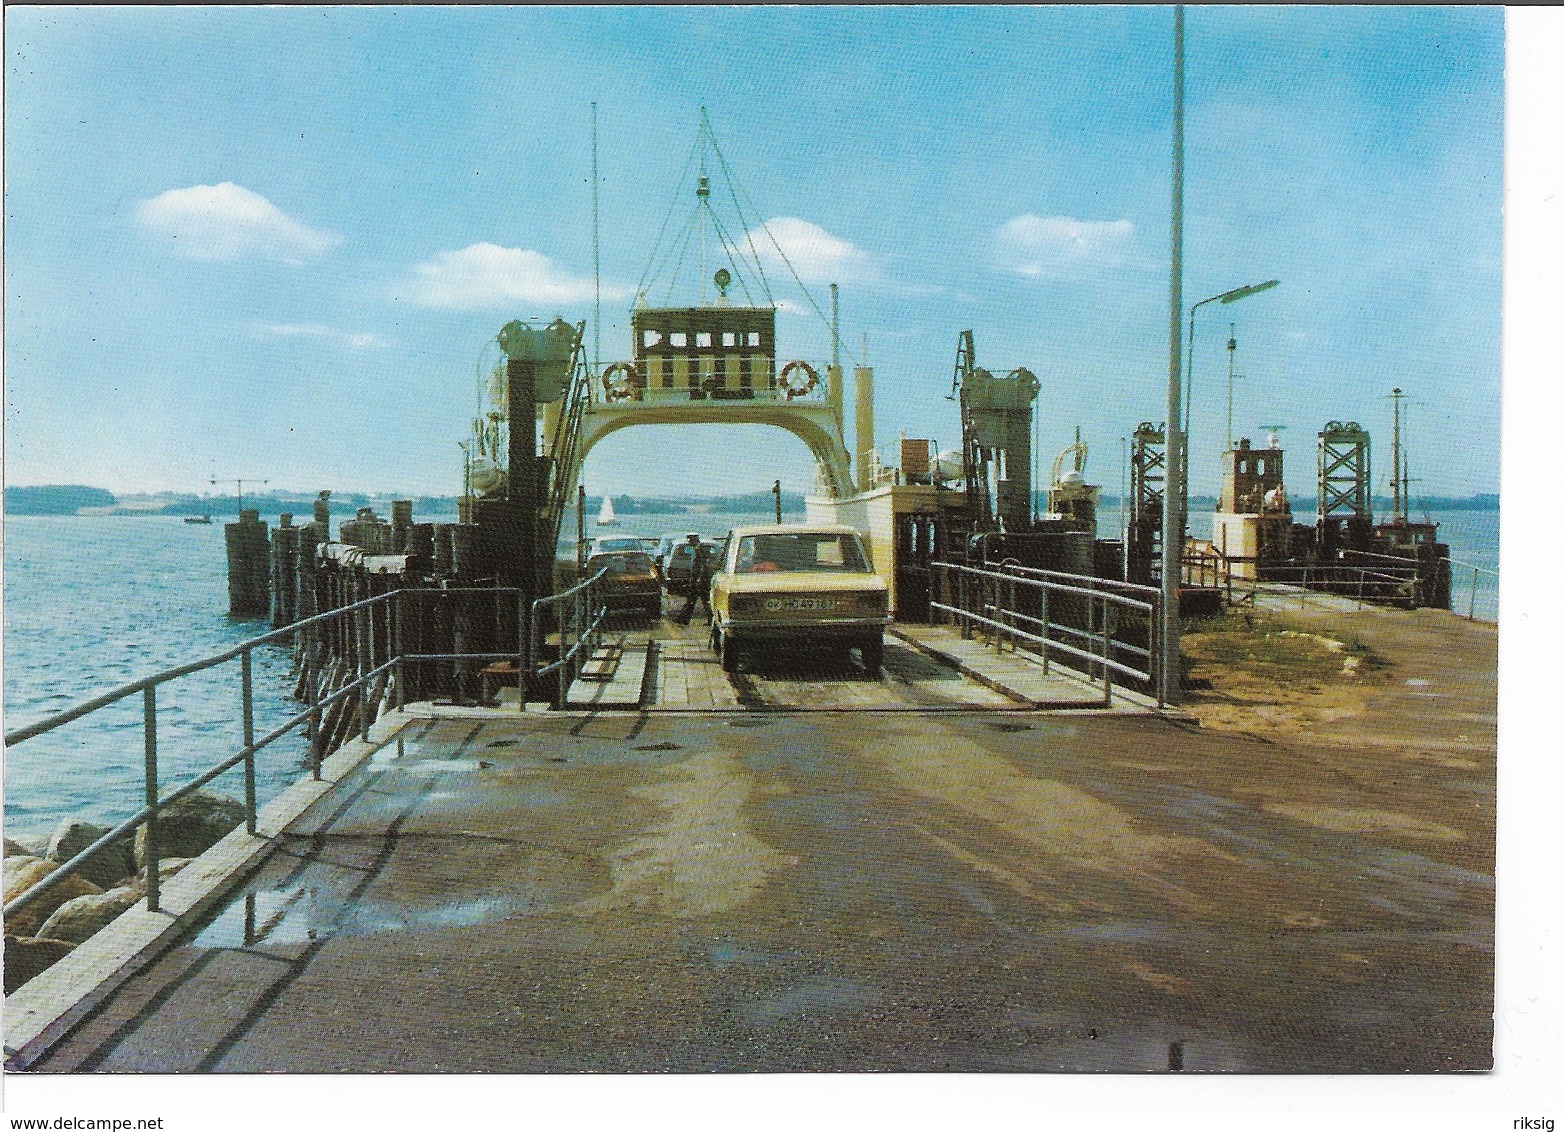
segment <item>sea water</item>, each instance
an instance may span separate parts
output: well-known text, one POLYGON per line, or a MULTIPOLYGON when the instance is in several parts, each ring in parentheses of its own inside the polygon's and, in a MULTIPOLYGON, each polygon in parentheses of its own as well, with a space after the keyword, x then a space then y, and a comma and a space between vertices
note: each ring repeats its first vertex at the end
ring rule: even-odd
MULTIPOLYGON (((4 727, 12 731, 133 681, 212 655, 270 631, 268 620, 227 616, 228 600, 223 523, 187 524, 179 516, 7 516, 4 531, 4 727)), ((64 815, 110 825, 129 817, 144 805, 144 698, 140 693, 4 752, 5 834, 24 837, 48 834, 64 815)), ((165 794, 241 749, 241 665, 237 659, 157 688, 155 705, 160 789, 165 794)), ((262 737, 305 708, 293 698, 292 647, 264 645, 253 652, 255 735, 262 737)), ((772 521, 773 515, 696 512, 685 514, 625 515, 614 526, 599 528, 588 514, 586 534, 655 536, 692 531, 715 538, 734 525, 772 521)), ((257 755, 257 794, 262 805, 306 771, 307 743, 297 729, 257 755)), ((242 798, 242 769, 234 768, 208 788, 242 798)), ((574 554, 575 522, 570 515, 560 551, 574 554)), ((419 522, 455 522, 455 515, 418 515, 419 522)))
MULTIPOLYGON (((186 524, 176 516, 52 517, 14 516, 5 521, 4 726, 13 730, 139 678, 219 652, 270 630, 266 620, 228 618, 223 525, 186 524)), ((143 703, 140 694, 5 751, 5 828, 8 836, 47 834, 67 814, 107 824, 126 819, 143 805, 143 703)), ((156 703, 160 783, 165 793, 240 749, 240 663, 236 660, 159 688, 156 703)), ((1452 511, 1433 514, 1456 562, 1453 604, 1463 615, 1473 603, 1471 566, 1498 570, 1498 512, 1452 511)), ((598 528, 589 515, 585 534, 655 536, 693 532, 715 539, 735 525, 772 522, 772 514, 711 511, 670 514, 627 514, 611 527, 598 528)), ((254 652, 255 734, 263 735, 303 709, 292 697, 292 649, 265 645, 254 652)), ((293 732, 257 757, 258 794, 263 804, 305 770, 306 743, 293 732)), ((1478 618, 1497 619, 1497 577, 1479 572, 1474 600, 1478 618)), ((241 797, 243 780, 238 769, 214 782, 212 789, 241 797)), ((576 534, 571 516, 560 549, 570 555, 576 534)), ((453 516, 420 516, 420 521, 452 521, 453 516)))

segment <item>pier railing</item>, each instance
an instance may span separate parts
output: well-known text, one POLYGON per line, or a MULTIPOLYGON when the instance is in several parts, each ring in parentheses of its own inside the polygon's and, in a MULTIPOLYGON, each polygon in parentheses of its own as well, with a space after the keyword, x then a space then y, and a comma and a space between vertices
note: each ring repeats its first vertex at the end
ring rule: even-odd
MULTIPOLYGON (((89 858, 145 829, 143 851, 148 909, 158 911, 160 850, 157 836, 158 816, 168 808, 234 768, 243 765, 245 825, 248 832, 255 833, 256 807, 255 756, 300 726, 311 725, 310 775, 320 778, 322 721, 337 703, 366 696, 366 688, 392 665, 366 670, 259 739, 254 735, 253 653, 262 646, 287 643, 301 630, 337 631, 346 624, 358 635, 379 615, 394 616, 395 593, 370 598, 251 639, 218 654, 137 680, 31 725, 7 733, 3 739, 8 749, 139 694, 143 720, 143 807, 56 868, 50 874, 6 904, 1 912, 7 919, 81 870, 89 858), (242 744, 239 750, 171 792, 163 794, 159 771, 158 692, 174 681, 236 660, 240 662, 239 690, 242 744)), ((361 710, 362 730, 368 732, 367 712, 361 710)))
MULTIPOLYGON (((506 587, 404 588, 355 601, 243 642, 222 652, 136 680, 3 736, 7 750, 133 697, 141 698, 143 750, 143 806, 9 902, 0 911, 8 919, 76 874, 99 852, 140 835, 148 910, 160 910, 158 821, 163 812, 226 773, 242 766, 245 829, 254 835, 257 821, 256 755, 302 727, 309 738, 308 776, 319 781, 324 758, 353 733, 366 742, 373 719, 390 706, 405 707, 411 677, 409 665, 443 662, 454 667, 458 689, 464 672, 481 662, 514 661, 522 689, 533 679, 556 676, 555 707, 562 706, 569 685, 600 638, 604 615, 597 584, 604 570, 568 590, 534 602, 530 610, 520 610, 521 590, 506 587), (238 659, 241 748, 168 793, 159 763, 158 692, 177 680, 230 663, 238 659), (255 737, 253 653, 260 647, 295 644, 302 656, 331 654, 340 671, 305 708, 263 736, 255 737), (496 626, 507 602, 516 603, 514 624, 529 627, 517 636, 516 648, 505 652, 468 650, 458 629, 451 650, 427 651, 421 642, 431 639, 413 628, 427 621, 431 605, 438 603, 453 622, 477 623, 472 603, 492 604, 496 626), (552 621, 559 634, 559 658, 545 663, 544 625, 552 621)), ((494 640, 491 633, 473 633, 471 641, 494 640)))
POLYGON ((559 644, 557 659, 550 663, 533 665, 533 676, 539 680, 554 675, 554 708, 563 708, 570 686, 579 675, 582 667, 600 642, 607 609, 601 601, 599 584, 607 569, 600 569, 594 574, 563 592, 536 600, 531 608, 529 637, 534 658, 542 656, 544 627, 551 622, 555 626, 559 644))
POLYGON ((929 605, 959 627, 963 637, 980 636, 999 647, 1023 648, 1039 657, 1045 674, 1056 660, 1101 685, 1104 705, 1112 705, 1115 682, 1136 685, 1155 697, 1159 708, 1166 701, 1159 679, 1159 591, 1152 587, 1084 575, 1031 568, 1012 563, 983 567, 931 562, 936 596, 929 605))
POLYGON ((790 398, 786 389, 762 385, 737 389, 721 387, 697 387, 693 389, 686 385, 669 388, 649 387, 636 389, 631 396, 621 401, 607 402, 594 394, 594 404, 607 404, 615 408, 624 408, 638 405, 709 404, 724 405, 766 404, 785 405, 821 405, 828 399, 823 381, 807 393, 796 392, 790 398))
POLYGON ((1480 566, 1447 556, 1444 560, 1447 564, 1453 577, 1458 566, 1463 576, 1470 570, 1470 581, 1467 620, 1475 620, 1480 577, 1492 577, 1496 586, 1500 575, 1498 570, 1480 566))

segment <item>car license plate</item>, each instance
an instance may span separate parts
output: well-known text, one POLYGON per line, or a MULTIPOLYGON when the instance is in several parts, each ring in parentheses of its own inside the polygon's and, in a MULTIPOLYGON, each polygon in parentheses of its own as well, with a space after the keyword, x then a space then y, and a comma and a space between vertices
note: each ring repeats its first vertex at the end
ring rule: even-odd
POLYGON ((769 612, 833 612, 837 606, 837 599, 828 597, 794 597, 792 598, 770 598, 765 601, 765 609, 769 612))

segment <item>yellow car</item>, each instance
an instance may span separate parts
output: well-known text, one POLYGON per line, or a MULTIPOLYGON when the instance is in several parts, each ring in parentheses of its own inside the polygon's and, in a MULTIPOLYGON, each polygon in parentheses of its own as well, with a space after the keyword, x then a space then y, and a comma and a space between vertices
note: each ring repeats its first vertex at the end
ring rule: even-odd
POLYGON ((883 658, 883 632, 889 621, 887 584, 875 574, 857 530, 846 526, 804 524, 796 525, 742 527, 731 530, 711 581, 712 641, 726 671, 736 671, 742 650, 763 645, 769 648, 820 645, 860 649, 864 665, 871 674, 878 674, 883 658))

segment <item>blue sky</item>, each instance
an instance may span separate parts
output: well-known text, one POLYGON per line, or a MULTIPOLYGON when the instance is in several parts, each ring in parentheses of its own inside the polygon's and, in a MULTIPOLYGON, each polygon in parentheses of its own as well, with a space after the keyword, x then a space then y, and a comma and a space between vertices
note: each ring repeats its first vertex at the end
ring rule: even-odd
MULTIPOLYGON (((959 330, 974 330, 980 365, 1038 373, 1045 459, 1081 430, 1093 449, 1088 477, 1117 488, 1120 437, 1164 412, 1172 11, 1153 8, 807 8, 775 9, 6 9, 6 482, 88 482, 120 491, 203 488, 209 475, 268 477, 274 486, 453 494, 480 370, 500 326, 514 317, 591 317, 590 103, 599 106, 604 361, 627 355, 626 308, 671 202, 704 105, 747 196, 773 225, 822 306, 829 280, 840 283, 844 342, 876 366, 878 441, 929 435, 952 447, 959 428, 946 394, 959 330)), ((1389 473, 1389 388, 1407 389, 1418 489, 1439 495, 1498 490, 1504 13, 1499 9, 1238 7, 1189 10, 1185 302, 1276 276, 1283 286, 1234 306, 1202 308, 1194 350, 1193 488, 1214 491, 1225 410, 1227 320, 1238 323, 1238 430, 1285 424, 1294 494, 1311 500, 1314 434, 1327 419, 1357 419, 1375 432, 1377 480, 1389 473)), ((605 439, 587 465, 588 490, 654 494, 810 487, 812 463, 799 441, 773 430, 639 428, 605 439)), ((830 336, 783 271, 772 271, 783 357, 825 361, 830 336)))

